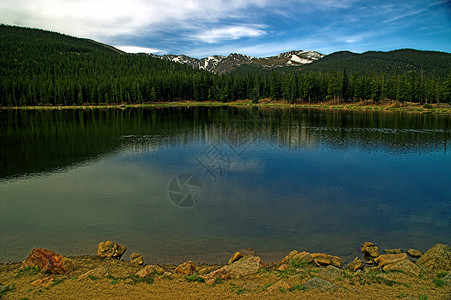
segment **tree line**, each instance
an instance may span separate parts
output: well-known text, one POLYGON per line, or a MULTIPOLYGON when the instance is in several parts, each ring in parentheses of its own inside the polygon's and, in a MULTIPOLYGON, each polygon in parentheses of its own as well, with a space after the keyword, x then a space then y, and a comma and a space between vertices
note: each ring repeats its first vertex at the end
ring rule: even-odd
POLYGON ((451 103, 451 71, 447 77, 436 76, 432 73, 424 74, 422 70, 389 74, 375 71, 369 74, 351 72, 344 68, 340 70, 292 72, 246 73, 233 73, 218 75, 186 65, 138 54, 121 54, 107 47, 85 40, 39 30, 0 25, 0 106, 48 105, 65 105, 135 103, 190 100, 199 101, 232 101, 240 99, 251 99, 256 102, 263 98, 300 102, 316 103, 331 100, 335 103, 344 102, 392 100, 407 101, 422 103, 451 103))

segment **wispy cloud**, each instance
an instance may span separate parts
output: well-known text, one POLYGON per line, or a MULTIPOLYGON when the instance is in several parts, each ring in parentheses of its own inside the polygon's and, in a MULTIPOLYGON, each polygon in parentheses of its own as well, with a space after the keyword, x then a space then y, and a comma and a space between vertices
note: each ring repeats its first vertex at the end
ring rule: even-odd
POLYGON ((226 40, 234 40, 239 39, 245 37, 256 37, 267 34, 265 30, 259 29, 264 26, 260 24, 255 25, 249 25, 229 26, 204 30, 191 36, 195 39, 208 43, 215 43, 226 40))
POLYGON ((85 0, 0 0, 0 23, 46 29, 80 37, 87 37, 106 43, 115 45, 129 52, 141 52, 187 54, 197 57, 238 52, 253 56, 264 56, 295 49, 312 50, 328 53, 339 50, 381 50, 389 47, 404 47, 421 48, 425 45, 444 51, 451 51, 451 43, 446 31, 433 29, 449 26, 451 18, 449 0, 384 0, 376 1, 354 0, 286 0, 282 1, 264 0, 85 0), (420 29, 428 40, 420 40, 418 33, 420 29))
POLYGON ((420 14, 426 12, 425 8, 420 10, 412 11, 402 14, 398 14, 388 19, 383 21, 383 23, 387 23, 395 21, 408 17, 420 14))

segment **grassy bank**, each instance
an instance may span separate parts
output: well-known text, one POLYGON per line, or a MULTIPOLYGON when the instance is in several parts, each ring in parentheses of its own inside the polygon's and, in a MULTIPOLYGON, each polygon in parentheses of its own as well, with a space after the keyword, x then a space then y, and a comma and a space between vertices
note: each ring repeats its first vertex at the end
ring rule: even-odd
MULTIPOLYGON (((134 275, 142 266, 135 266, 126 261, 113 259, 103 259, 93 256, 70 257, 74 262, 75 270, 67 275, 52 274, 49 284, 38 285, 34 282, 50 276, 36 268, 22 268, 22 263, 0 264, 0 282, 7 286, 7 290, 1 293, 1 299, 168 299, 260 299, 264 298, 279 299, 417 299, 447 299, 451 286, 441 284, 440 277, 445 274, 421 273, 419 277, 400 272, 386 272, 373 268, 357 273, 345 270, 339 275, 332 278, 325 268, 310 266, 291 266, 282 272, 277 269, 277 265, 266 264, 255 274, 236 279, 218 280, 213 285, 206 285, 197 273, 189 276, 174 273, 175 266, 169 265, 161 266, 169 276, 154 274, 143 279, 134 275), (309 290, 303 285, 313 277, 324 278, 338 286, 333 291, 309 290), (102 267, 108 269, 108 276, 89 276, 81 281, 80 276, 90 270, 102 267)), ((198 270, 214 270, 221 266, 204 265, 198 266, 198 270)))
POLYGON ((402 104, 398 102, 390 103, 370 104, 361 102, 357 103, 347 103, 335 104, 328 102, 315 104, 303 103, 291 103, 283 101, 271 101, 263 98, 259 103, 254 103, 250 100, 241 100, 230 102, 215 102, 211 101, 201 102, 188 101, 170 102, 150 102, 142 104, 110 104, 88 105, 75 105, 71 106, 53 105, 31 106, 3 107, 0 109, 33 110, 51 110, 74 109, 116 109, 137 108, 160 107, 179 107, 202 106, 220 106, 243 107, 265 107, 288 108, 306 108, 336 110, 365 111, 400 111, 418 113, 451 114, 451 106, 446 104, 429 104, 421 105, 417 103, 410 103, 402 104))

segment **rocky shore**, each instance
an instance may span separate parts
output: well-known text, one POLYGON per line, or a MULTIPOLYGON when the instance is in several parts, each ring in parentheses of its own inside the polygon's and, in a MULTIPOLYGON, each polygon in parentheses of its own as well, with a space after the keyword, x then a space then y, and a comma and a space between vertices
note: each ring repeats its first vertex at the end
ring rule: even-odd
POLYGON ((415 249, 379 249, 374 243, 366 242, 361 245, 362 254, 344 267, 342 258, 329 254, 292 250, 281 262, 265 263, 250 249, 244 249, 234 253, 226 265, 195 265, 191 260, 178 265, 164 265, 146 264, 139 253, 130 253, 128 262, 121 258, 128 248, 115 242, 105 241, 97 245, 97 256, 65 257, 51 250, 34 248, 23 262, 17 263, 0 264, 0 297, 6 299, 151 299, 208 299, 212 298, 225 299, 245 298, 306 299, 335 299, 339 298, 362 299, 451 299, 451 249, 448 245, 437 244, 425 252, 415 249))

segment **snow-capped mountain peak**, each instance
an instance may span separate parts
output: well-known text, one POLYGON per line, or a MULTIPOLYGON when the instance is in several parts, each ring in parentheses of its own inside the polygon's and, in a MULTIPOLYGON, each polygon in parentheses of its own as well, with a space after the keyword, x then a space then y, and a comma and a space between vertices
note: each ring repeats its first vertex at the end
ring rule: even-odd
POLYGON ((227 56, 216 55, 207 57, 200 59, 194 58, 184 55, 151 55, 154 57, 165 59, 175 62, 188 64, 196 68, 203 69, 216 73, 225 73, 240 65, 247 64, 254 64, 259 65, 264 68, 273 68, 285 66, 307 64, 326 56, 322 54, 314 51, 307 51, 300 50, 296 51, 293 51, 281 53, 275 56, 258 58, 240 54, 232 53, 227 56))

